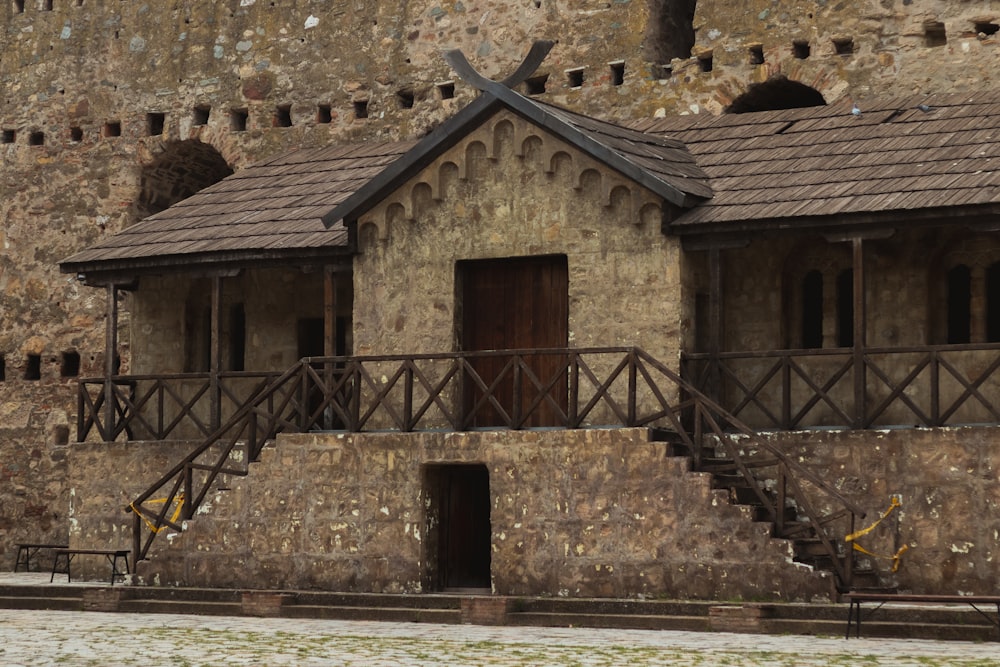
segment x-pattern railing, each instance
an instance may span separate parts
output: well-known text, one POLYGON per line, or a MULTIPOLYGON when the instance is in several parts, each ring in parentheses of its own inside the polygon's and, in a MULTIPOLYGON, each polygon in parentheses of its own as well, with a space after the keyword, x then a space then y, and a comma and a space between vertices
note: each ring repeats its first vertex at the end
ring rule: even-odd
POLYGON ((838 426, 848 428, 866 428, 907 423, 929 427, 1000 421, 1000 407, 993 384, 1000 383, 1000 344, 921 346, 905 348, 868 348, 859 356, 849 349, 799 350, 685 355, 683 370, 692 383, 724 405, 733 413, 759 428, 798 429, 813 426, 838 426))
POLYGON ((355 432, 386 429, 404 431, 437 429, 468 430, 485 414, 491 428, 519 429, 543 415, 543 425, 570 428, 597 426, 654 427, 667 430, 690 450, 696 467, 716 448, 724 447, 732 469, 754 493, 781 536, 793 537, 808 531, 826 547, 840 582, 850 581, 850 556, 844 556, 838 536, 849 533, 855 517, 865 514, 833 487, 764 440, 757 440, 750 429, 671 370, 639 348, 595 348, 305 359, 252 394, 227 422, 207 436, 199 446, 140 495, 129 507, 134 513, 134 559, 145 559, 157 534, 164 529, 179 531, 205 499, 220 475, 246 475, 249 464, 278 433, 333 429, 355 432), (787 498, 794 496, 799 518, 786 521, 787 498), (764 457, 744 455, 748 438, 764 457), (503 361, 484 374, 483 361, 503 361), (738 444, 733 433, 743 436, 738 444))

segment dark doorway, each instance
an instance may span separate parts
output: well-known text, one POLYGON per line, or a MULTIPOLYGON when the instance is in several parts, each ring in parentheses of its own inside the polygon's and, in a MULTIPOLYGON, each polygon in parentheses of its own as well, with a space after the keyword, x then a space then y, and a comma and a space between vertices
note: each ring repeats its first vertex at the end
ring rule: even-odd
MULTIPOLYGON (((460 340, 463 351, 568 348, 568 264, 565 256, 541 256, 535 257, 457 262, 457 282, 461 304, 460 340)), ((565 354, 528 354, 524 358, 537 383, 525 373, 510 368, 511 357, 504 355, 475 359, 472 366, 487 388, 495 384, 492 395, 499 407, 486 400, 484 390, 467 377, 465 396, 466 411, 475 410, 472 426, 480 427, 512 425, 529 427, 559 425, 566 407, 566 391, 565 354)))
POLYGON ((432 465, 427 467, 425 476, 430 508, 428 546, 432 551, 430 560, 437 565, 432 575, 433 587, 439 590, 460 589, 491 589, 491 538, 489 477, 487 467, 481 464, 461 464, 457 465, 432 465))

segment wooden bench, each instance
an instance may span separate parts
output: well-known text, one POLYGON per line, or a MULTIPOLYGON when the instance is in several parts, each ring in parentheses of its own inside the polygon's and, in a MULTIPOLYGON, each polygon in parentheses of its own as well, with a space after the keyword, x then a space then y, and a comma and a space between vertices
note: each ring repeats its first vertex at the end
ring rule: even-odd
POLYGON ((23 565, 25 572, 31 571, 31 559, 36 556, 39 550, 48 549, 64 549, 69 547, 65 544, 29 543, 19 543, 16 545, 18 549, 15 563, 14 572, 18 572, 20 567, 23 565))
POLYGON ((111 565, 111 574, 110 583, 113 587, 116 577, 124 581, 126 575, 130 574, 129 560, 130 550, 81 549, 55 548, 50 583, 54 580, 55 573, 66 573, 67 581, 71 581, 71 562, 77 555, 103 555, 111 565), (124 562, 124 570, 119 569, 119 560, 124 562), (64 563, 64 569, 60 569, 60 563, 64 563))
POLYGON ((881 608, 884 604, 898 602, 902 603, 927 604, 968 604, 1000 631, 1000 595, 931 595, 883 592, 849 592, 843 596, 850 604, 849 609, 846 638, 850 638, 852 623, 855 627, 855 636, 860 638, 862 616, 861 607, 864 602, 877 603, 872 613, 881 608), (979 606, 995 606, 997 610, 997 618, 992 617, 979 606))

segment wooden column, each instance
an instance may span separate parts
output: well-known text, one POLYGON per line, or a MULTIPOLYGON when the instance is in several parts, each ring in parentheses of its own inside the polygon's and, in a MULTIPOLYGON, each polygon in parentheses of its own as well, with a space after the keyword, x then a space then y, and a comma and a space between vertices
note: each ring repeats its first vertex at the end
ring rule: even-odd
POLYGON ((214 432, 221 424, 221 393, 219 375, 222 369, 222 343, 221 339, 222 327, 221 315, 222 287, 223 278, 215 275, 212 279, 211 305, 210 358, 210 400, 211 428, 214 432))
POLYGON ((861 237, 855 237, 851 239, 853 254, 853 308, 854 312, 853 325, 854 383, 854 399, 855 409, 854 414, 855 428, 864 428, 866 416, 866 370, 864 357, 866 348, 866 310, 864 261, 863 242, 861 237))
POLYGON ((105 372, 104 398, 105 410, 104 431, 103 435, 106 442, 114 440, 116 428, 116 402, 113 379, 116 369, 116 353, 118 346, 118 317, 117 286, 111 282, 107 286, 105 372))

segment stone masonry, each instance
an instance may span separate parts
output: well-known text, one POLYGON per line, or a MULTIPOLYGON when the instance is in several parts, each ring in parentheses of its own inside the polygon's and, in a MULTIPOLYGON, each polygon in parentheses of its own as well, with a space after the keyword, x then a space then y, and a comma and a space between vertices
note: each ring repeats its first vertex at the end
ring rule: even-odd
MULTIPOLYGON (((16 0, 0 6, 0 220, 0 557, 11 562, 14 542, 58 540, 69 532, 66 443, 75 439, 75 377, 99 374, 104 365, 104 295, 57 271, 61 259, 257 159, 298 146, 353 140, 418 137, 471 99, 473 91, 456 79, 438 55, 441 49, 460 47, 484 74, 499 78, 510 72, 536 37, 560 40, 534 83, 545 77, 543 99, 615 120, 679 113, 716 113, 754 83, 780 73, 815 88, 829 101, 921 92, 967 92, 990 86, 1000 57, 996 36, 999 8, 994 1, 892 0, 850 2, 746 0, 701 0, 673 34, 662 26, 676 13, 668 0, 306 1, 149 2, 106 0, 16 0), (656 42, 694 45, 686 55, 656 42)), ((122 299, 121 369, 130 370, 129 298, 122 299)))

